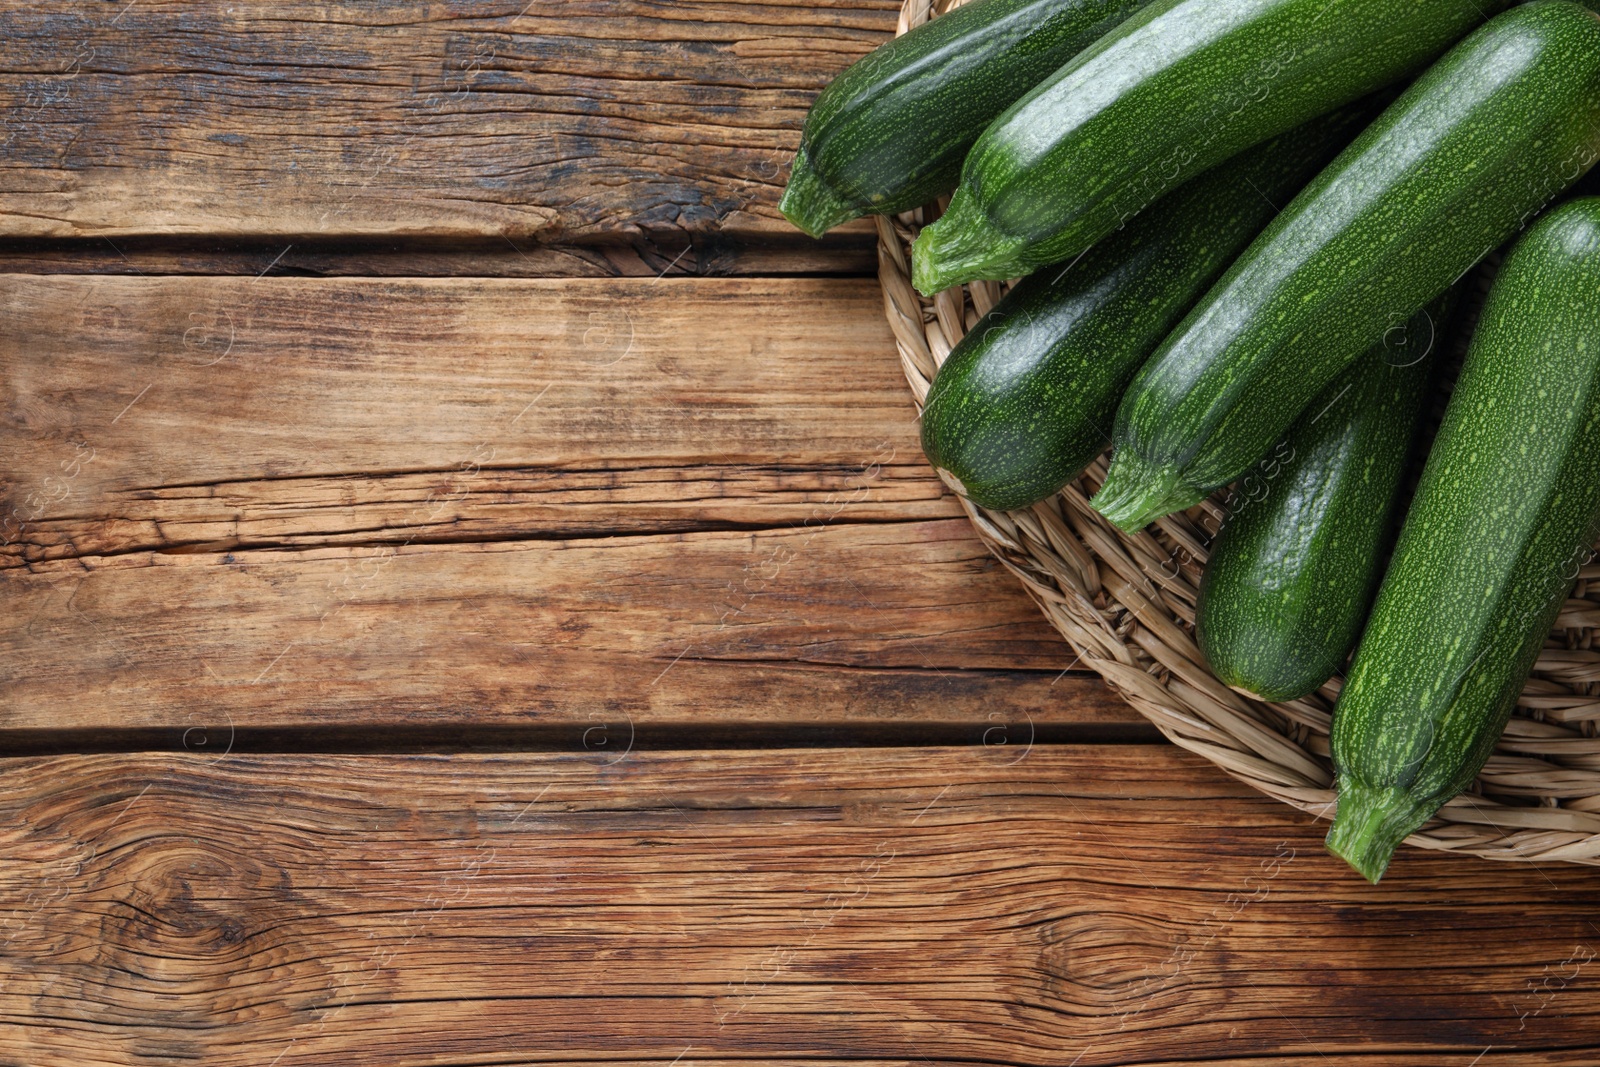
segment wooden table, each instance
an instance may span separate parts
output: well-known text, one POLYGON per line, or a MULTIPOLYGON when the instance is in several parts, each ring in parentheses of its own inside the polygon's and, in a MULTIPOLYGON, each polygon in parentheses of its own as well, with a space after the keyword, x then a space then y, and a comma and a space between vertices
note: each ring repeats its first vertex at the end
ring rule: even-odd
POLYGON ((1075 660, 980 546, 924 464, 875 282, 870 228, 858 223, 817 244, 794 235, 773 208, 806 107, 824 81, 892 31, 893 2, 231 2, 10 0, 0 12, 1 501, 6 519, 0 562, 0 1063, 261 1065, 771 1062, 789 1064, 1600 1064, 1600 871, 1403 854, 1373 889, 1320 849, 1321 827, 1165 744, 1075 660))

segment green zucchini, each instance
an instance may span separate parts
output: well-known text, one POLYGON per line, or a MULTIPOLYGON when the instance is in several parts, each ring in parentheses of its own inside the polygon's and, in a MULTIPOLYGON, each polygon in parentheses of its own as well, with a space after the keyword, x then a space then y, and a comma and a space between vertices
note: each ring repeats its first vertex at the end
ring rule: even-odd
POLYGON ((1049 496, 1076 477, 1109 444, 1111 424, 1127 382, 1164 335, 1286 201, 1357 133, 1377 108, 1353 105, 1284 134, 1191 181, 1074 262, 1040 271, 1018 284, 957 343, 935 378, 922 417, 923 450, 948 483, 979 505, 997 509, 1022 508, 1049 496))
POLYGON ((999 116, 973 145, 945 216, 921 232, 914 249, 913 284, 925 294, 977 278, 1004 280, 1077 255, 1188 178, 1252 146, 1355 99, 1417 73, 1507 0, 1155 0, 1095 42, 999 116))
POLYGON ((1126 531, 1195 503, 1248 470, 1284 433, 1315 395, 1359 354, 1433 298, 1592 166, 1600 151, 1600 17, 1569 0, 1535 0, 1494 18, 1426 72, 1274 220, 1141 369, 1118 411, 1113 464, 1093 505, 1126 531))
POLYGON ((954 189, 968 149, 992 120, 1027 91, 1146 2, 1142 0, 975 0, 884 44, 839 75, 819 95, 807 117, 791 175, 778 207, 792 223, 814 237, 865 213, 894 213, 920 206, 954 189))
POLYGON ((1334 715, 1332 749, 1338 777, 1337 813, 1327 845, 1373 882, 1380 877, 1397 845, 1472 781, 1489 756, 1590 547, 1600 532, 1600 198, 1570 202, 1543 217, 1513 249, 1491 291, 1334 715))
POLYGON ((1407 327, 1361 357, 1314 400, 1305 419, 1234 488, 1225 523, 1212 543, 1197 602, 1196 639, 1214 674, 1230 686, 1265 700, 1292 700, 1316 690, 1341 667, 1359 635, 1379 583, 1400 500, 1405 466, 1421 419, 1438 327, 1450 310, 1440 302, 1413 317, 1407 327))

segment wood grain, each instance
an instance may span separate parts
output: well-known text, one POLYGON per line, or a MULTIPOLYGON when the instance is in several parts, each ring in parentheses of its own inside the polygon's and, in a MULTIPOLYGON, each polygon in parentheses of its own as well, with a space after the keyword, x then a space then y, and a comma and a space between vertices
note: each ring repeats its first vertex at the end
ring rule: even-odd
POLYGON ((447 5, 415 0, 385 3, 236 0, 225 4, 159 0, 87 6, 50 0, 0 10, 0 38, 8 43, 0 94, 0 236, 34 237, 211 234, 286 238, 378 235, 563 240, 623 234, 792 233, 774 209, 806 109, 827 80, 892 33, 896 0, 648 3, 600 0, 529 5, 523 0, 459 0, 447 5))
POLYGON ((1279 1063, 1588 1064, 1600 1057, 1595 904, 1600 872, 1401 853, 1381 886, 1369 888, 1321 850, 1318 824, 1241 789, 1196 760, 1162 746, 999 751, 981 748, 597 756, 192 758, 131 755, 6 761, 0 805, 0 1047, 7 1062, 49 1065, 200 1062, 233 1065, 699 1062, 1079 1064, 1279 1063))
POLYGON ((240 730, 441 725, 561 727, 568 743, 609 722, 609 738, 699 727, 890 724, 960 730, 972 741, 994 728, 1138 722, 1097 680, 1062 674, 1074 657, 981 547, 920 456, 914 420, 871 281, 850 279, 438 280, 33 277, 0 275, 0 370, 11 417, 0 422, 0 499, 8 516, 0 588, 13 610, 0 618, 0 732, 155 728, 214 737, 240 730))

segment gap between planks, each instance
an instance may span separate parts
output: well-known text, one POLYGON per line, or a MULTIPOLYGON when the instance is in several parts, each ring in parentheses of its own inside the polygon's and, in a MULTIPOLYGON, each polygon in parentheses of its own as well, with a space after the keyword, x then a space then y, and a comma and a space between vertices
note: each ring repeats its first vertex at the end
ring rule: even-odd
POLYGON ((261 243, 221 239, 142 237, 0 241, 0 273, 37 274, 96 274, 146 276, 449 277, 584 278, 871 276, 876 270, 876 231, 853 226, 817 242, 800 234, 738 239, 715 234, 626 243, 595 241, 582 244, 531 244, 505 238, 473 241, 415 240, 399 243, 308 238, 261 243))

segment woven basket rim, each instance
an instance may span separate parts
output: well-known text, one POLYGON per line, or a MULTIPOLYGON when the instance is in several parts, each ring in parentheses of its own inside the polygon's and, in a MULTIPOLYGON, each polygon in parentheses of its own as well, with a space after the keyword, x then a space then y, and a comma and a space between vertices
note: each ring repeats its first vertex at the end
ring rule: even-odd
MULTIPOLYGON (((987 548, 1014 575, 1079 658, 1172 741, 1268 795, 1320 818, 1331 817, 1335 796, 1327 741, 1338 677, 1311 696, 1287 703, 1267 703, 1232 690, 1212 675, 1193 639, 1193 609, 1207 544, 1224 514, 1219 496, 1131 536, 1116 529, 1087 504, 1105 473, 1105 456, 1052 499, 1017 512, 990 512, 955 494, 987 548)), ((1593 648, 1593 627, 1600 627, 1600 578, 1600 565, 1584 568, 1501 742, 1472 789, 1448 804, 1406 843, 1501 860, 1600 863, 1600 649, 1593 648)), ((919 416, 934 374, 955 343, 1005 292, 1001 283, 976 282, 924 298, 910 284, 909 247, 924 219, 922 209, 893 217, 877 216, 879 275, 886 313, 919 416)), ((902 34, 963 0, 904 0, 897 32, 902 34)))

